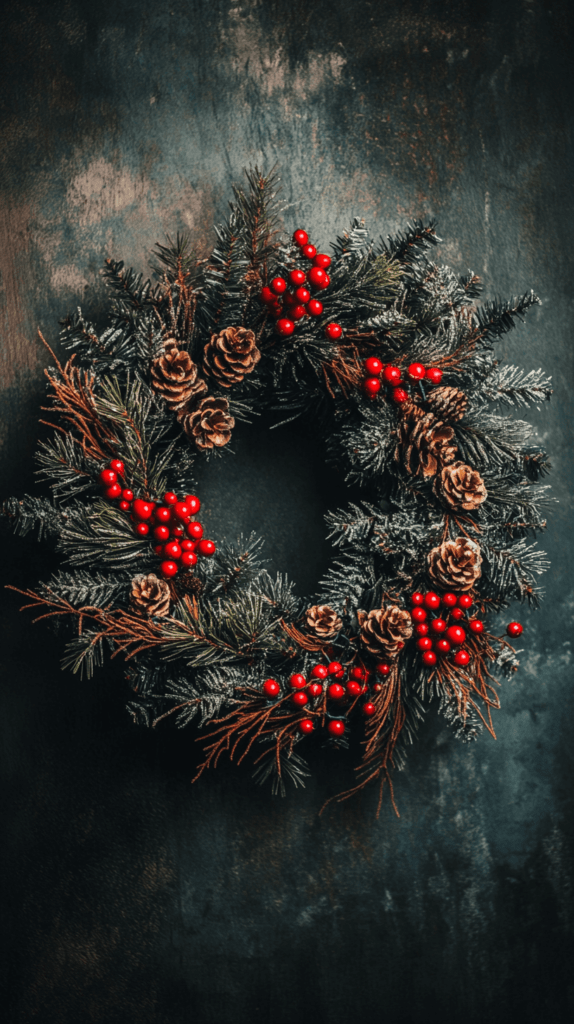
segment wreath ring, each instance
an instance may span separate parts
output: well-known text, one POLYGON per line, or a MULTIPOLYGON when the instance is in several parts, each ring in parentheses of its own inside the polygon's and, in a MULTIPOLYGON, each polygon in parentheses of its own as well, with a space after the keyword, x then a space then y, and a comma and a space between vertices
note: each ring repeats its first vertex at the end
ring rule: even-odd
POLYGON ((414 223, 397 237, 373 244, 359 219, 336 241, 330 256, 318 251, 301 228, 287 240, 281 233, 282 208, 276 170, 265 176, 255 167, 235 196, 209 259, 200 259, 184 235, 155 247, 155 284, 109 258, 103 270, 111 293, 109 325, 101 332, 78 311, 62 321, 61 345, 70 355, 47 370, 51 437, 38 446, 38 474, 51 487, 51 497, 7 498, 2 516, 21 535, 36 528, 40 539, 54 537, 67 566, 33 590, 21 591, 41 618, 65 618, 73 625, 61 665, 89 677, 107 654, 125 656, 133 720, 152 726, 172 717, 180 728, 198 718, 206 755, 195 778, 226 754, 239 762, 251 755, 257 781, 272 780, 273 792, 283 792, 286 778, 301 785, 309 771, 300 749, 320 736, 327 747, 345 747, 351 728, 362 732, 362 753, 355 782, 338 801, 376 781, 381 796, 392 767, 400 768, 425 711, 434 699, 460 739, 474 740, 483 725, 493 736, 492 710, 499 706, 497 674, 508 675, 519 667, 510 639, 523 633, 520 623, 510 622, 504 636, 490 632, 487 618, 515 600, 539 603, 537 577, 548 565, 532 538, 545 527, 547 454, 534 442, 529 422, 502 415, 499 406, 520 407, 550 399, 550 381, 543 373, 499 364, 494 345, 539 299, 531 292, 515 300, 475 305, 481 285, 474 273, 461 277, 428 257, 439 240, 433 224, 414 223), (286 422, 304 413, 319 417, 330 462, 344 466, 350 483, 371 488, 372 498, 329 513, 326 523, 339 555, 311 601, 301 601, 286 576, 271 577, 260 561, 261 537, 217 544, 204 536, 192 474, 195 460, 227 455, 235 423, 262 410, 265 394, 286 422))

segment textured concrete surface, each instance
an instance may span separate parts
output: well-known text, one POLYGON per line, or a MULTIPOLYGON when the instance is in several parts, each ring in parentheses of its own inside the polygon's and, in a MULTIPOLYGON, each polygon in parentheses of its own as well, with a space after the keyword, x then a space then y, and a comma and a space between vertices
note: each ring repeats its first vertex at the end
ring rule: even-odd
MULTIPOLYGON (((432 717, 396 789, 401 820, 386 806, 377 823, 373 795, 317 818, 323 799, 348 781, 346 757, 320 767, 306 790, 277 801, 251 784, 248 771, 223 770, 188 786, 197 754, 190 735, 134 731, 124 716, 121 670, 107 669, 88 685, 58 671, 58 639, 17 612, 13 595, 2 596, 4 863, 3 970, 9 1021, 63 1024, 300 1022, 451 1022, 566 1021, 572 1012, 572 675, 570 666, 572 437, 572 9, 566 0, 324 2, 177 0, 171 3, 12 0, 1 8, 0 282, 2 492, 30 489, 44 358, 34 339, 37 324, 54 339, 58 317, 80 301, 94 317, 102 310, 101 259, 111 254, 143 267, 149 247, 165 233, 190 228, 204 247, 244 164, 280 162, 289 203, 288 227, 306 225, 323 245, 355 214, 366 217, 377 233, 397 230, 410 216, 437 216, 446 262, 483 274, 490 296, 536 288, 543 305, 500 346, 506 357, 555 374, 553 405, 532 414, 553 456, 556 505, 546 545, 553 560, 543 612, 523 615, 526 651, 521 671, 503 690, 495 743, 487 736, 464 749, 432 717)), ((271 560, 309 589, 328 552, 321 545, 321 516, 341 487, 321 470, 321 453, 296 432, 278 441, 285 468, 280 495, 271 481, 275 459, 266 431, 253 429, 238 440, 234 471, 203 479, 213 530, 266 529, 271 560)), ((30 584, 54 565, 50 552, 11 539, 3 550, 3 580, 30 584)))

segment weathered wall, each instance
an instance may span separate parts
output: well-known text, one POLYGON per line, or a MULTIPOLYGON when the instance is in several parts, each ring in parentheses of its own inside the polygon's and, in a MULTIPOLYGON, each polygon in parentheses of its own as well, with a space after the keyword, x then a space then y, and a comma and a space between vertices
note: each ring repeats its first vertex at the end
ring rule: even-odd
MULTIPOLYGON (((171 3, 12 0, 2 12, 0 258, 2 462, 4 494, 29 488, 45 357, 33 338, 38 324, 54 339, 57 317, 80 301, 96 316, 103 300, 98 268, 109 253, 142 267, 154 240, 187 226, 204 245, 244 164, 280 165, 291 209, 289 227, 305 224, 324 244, 354 215, 366 216, 376 231, 395 231, 411 216, 437 216, 447 262, 483 274, 489 294, 537 289, 544 304, 500 347, 506 356, 555 374, 556 400, 534 417, 553 455, 556 505, 546 544, 553 560, 545 606, 536 617, 523 613, 526 652, 520 674, 505 686, 496 744, 486 735, 470 750, 457 745, 439 722, 429 721, 407 771, 395 780, 401 820, 387 806, 375 821, 373 796, 317 818, 323 799, 347 780, 345 758, 280 802, 252 786, 248 773, 223 769, 189 789, 190 767, 197 757, 189 736, 133 731, 123 713, 121 670, 107 670, 87 685, 59 672, 57 639, 16 612, 14 594, 2 597, 5 841, 2 880, 5 898, 3 967, 11 1021, 67 1024, 300 1022, 449 1022, 566 1020, 572 1008, 572 869, 570 616, 572 607, 572 550, 567 530, 571 484, 572 83, 569 75, 572 17, 568 0, 379 0, 315 0, 175 0, 171 3)), ((276 501, 268 477, 274 458, 264 437, 251 436, 230 479, 206 479, 211 516, 231 530, 222 505, 235 501, 242 527, 265 528, 274 560, 311 587, 321 511, 337 497, 334 482, 320 475, 297 437, 283 442, 286 501, 276 501)), ((22 541, 4 547, 3 578, 24 584, 49 571, 52 556, 22 541)))

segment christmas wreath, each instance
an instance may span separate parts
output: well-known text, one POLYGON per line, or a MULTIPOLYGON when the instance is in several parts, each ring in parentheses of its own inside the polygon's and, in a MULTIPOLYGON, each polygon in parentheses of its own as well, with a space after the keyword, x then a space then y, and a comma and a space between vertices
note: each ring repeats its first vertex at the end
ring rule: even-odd
POLYGON ((550 399, 551 387, 543 373, 500 364, 494 346, 538 299, 532 292, 509 302, 474 303, 482 288, 474 273, 462 277, 429 259, 438 238, 433 224, 414 223, 396 237, 373 244, 359 219, 334 243, 331 256, 317 251, 303 229, 283 237, 278 178, 253 170, 235 194, 209 259, 198 258, 186 236, 156 247, 153 283, 109 258, 103 270, 110 290, 109 324, 100 331, 78 311, 63 321, 59 342, 69 357, 47 368, 49 437, 38 445, 38 471, 52 495, 6 499, 2 514, 17 533, 55 538, 66 567, 24 595, 42 618, 63 618, 71 624, 62 665, 88 677, 107 654, 125 656, 133 719, 153 727, 171 717, 179 727, 198 719, 206 754, 197 776, 225 753, 239 761, 252 756, 258 782, 271 777, 274 791, 283 791, 286 777, 301 785, 308 771, 300 751, 310 742, 340 749, 355 730, 362 744, 355 782, 338 800, 376 780, 381 792, 393 766, 401 767, 420 720, 434 699, 460 739, 473 740, 483 725, 493 734, 491 711, 499 706, 498 680, 519 665, 509 639, 521 636, 522 625, 511 621, 502 637, 489 632, 488 617, 515 600, 538 604, 536 578, 547 566, 533 536, 546 525, 542 512, 548 488, 537 484, 550 466, 528 423, 500 411, 550 399), (357 502, 327 515, 328 529, 339 555, 312 599, 300 600, 286 576, 272 577, 261 562, 261 538, 215 541, 204 537, 193 474, 195 460, 227 456, 236 420, 256 415, 267 405, 281 417, 314 416, 321 428, 327 461, 343 468, 358 491, 357 502))

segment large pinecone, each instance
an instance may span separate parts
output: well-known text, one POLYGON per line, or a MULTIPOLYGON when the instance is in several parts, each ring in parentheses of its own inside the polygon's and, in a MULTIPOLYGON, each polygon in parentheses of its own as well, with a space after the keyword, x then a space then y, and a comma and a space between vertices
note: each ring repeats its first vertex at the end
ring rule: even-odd
POLYGON ((440 585, 450 590, 466 591, 471 589, 481 574, 481 567, 482 559, 479 544, 462 536, 453 541, 447 541, 430 551, 428 558, 430 576, 440 585))
POLYGON ((185 350, 180 350, 175 339, 169 338, 164 343, 164 353, 151 362, 151 377, 153 390, 164 398, 171 410, 175 412, 181 409, 193 398, 199 396, 207 391, 207 385, 198 375, 198 368, 185 350))
POLYGON ((201 399, 195 409, 184 409, 178 414, 178 418, 188 438, 195 443, 199 450, 207 450, 217 447, 222 447, 228 443, 231 437, 231 433, 235 425, 235 420, 229 413, 229 404, 227 399, 208 396, 201 399))
POLYGON ((464 416, 468 403, 468 398, 464 392, 454 387, 444 386, 440 386, 431 391, 428 397, 427 404, 430 411, 438 418, 444 421, 457 422, 464 416))
POLYGON ((224 387, 229 387, 242 381, 245 375, 251 373, 261 358, 261 354, 257 346, 254 332, 248 329, 240 327, 229 327, 221 331, 218 335, 214 334, 206 345, 204 350, 203 371, 216 379, 218 383, 224 387))
POLYGON ((483 480, 478 471, 474 470, 459 460, 445 467, 438 478, 435 485, 436 493, 448 504, 452 507, 471 511, 479 507, 485 500, 487 496, 487 490, 483 480))
POLYGON ((440 466, 451 462, 456 458, 457 449, 453 441, 454 433, 453 428, 442 423, 431 413, 426 412, 418 406, 411 404, 401 419, 398 430, 398 442, 395 452, 395 459, 403 464, 407 472, 415 476, 420 475, 427 477, 434 476, 439 470, 440 466))
POLYGON ((132 609, 138 613, 150 617, 164 617, 169 615, 170 601, 170 588, 166 581, 159 579, 155 574, 151 573, 147 575, 135 577, 132 581, 131 600, 132 609))
POLYGON ((372 654, 383 654, 390 657, 395 656, 404 645, 405 641, 411 637, 413 630, 412 620, 409 612, 397 606, 387 606, 389 607, 374 610, 368 613, 358 610, 357 615, 361 631, 361 640, 372 654))
POLYGON ((316 605, 309 608, 306 613, 307 623, 319 637, 326 640, 335 636, 342 628, 342 621, 335 610, 326 605, 316 605))

